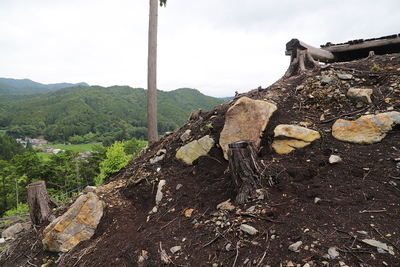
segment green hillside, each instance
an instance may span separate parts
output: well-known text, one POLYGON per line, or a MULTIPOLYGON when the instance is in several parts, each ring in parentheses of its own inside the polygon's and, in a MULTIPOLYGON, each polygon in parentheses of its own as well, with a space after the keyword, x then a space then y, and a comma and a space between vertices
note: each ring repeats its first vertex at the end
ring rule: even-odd
MULTIPOLYGON (((147 93, 145 89, 125 86, 102 87, 98 86, 76 86, 60 89, 52 92, 20 96, 16 95, 3 95, 0 99, 0 129, 7 129, 7 134, 17 137, 36 137, 42 135, 49 141, 66 141, 75 136, 84 137, 93 141, 112 141, 126 139, 133 137, 147 139, 147 93)), ((170 92, 158 91, 158 126, 160 134, 177 129, 186 122, 191 112, 199 109, 210 110, 224 101, 220 99, 206 96, 194 89, 183 88, 170 92)))
POLYGON ((28 79, 20 79, 4 78, 0 78, 0 94, 10 94, 14 95, 21 94, 25 94, 44 93, 56 90, 61 88, 77 86, 90 86, 85 83, 79 83, 75 84, 67 83, 45 84, 38 83, 28 79))

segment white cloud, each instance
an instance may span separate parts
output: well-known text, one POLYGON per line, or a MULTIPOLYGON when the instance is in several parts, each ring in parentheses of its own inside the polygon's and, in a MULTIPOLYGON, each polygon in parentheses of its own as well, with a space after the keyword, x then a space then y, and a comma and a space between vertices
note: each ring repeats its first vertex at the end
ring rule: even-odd
MULTIPOLYGON (((235 91, 244 92, 259 86, 266 87, 282 76, 289 64, 289 58, 284 56, 286 42, 293 38, 297 38, 317 47, 329 41, 336 43, 361 38, 369 38, 398 33, 400 22, 394 12, 400 8, 398 0, 387 0, 383 3, 369 0, 346 1, 342 0, 324 2, 312 0, 299 1, 257 0, 243 1, 233 0, 168 0, 167 7, 159 9, 158 88, 162 90, 171 90, 183 87, 195 88, 208 95, 219 96, 233 95, 235 91)), ((85 82, 104 86, 119 85, 129 85, 133 87, 146 87, 147 53, 148 1, 130 0, 107 1, 103 0, 17 0, 1 0, 0 5, 0 59, 0 77, 15 78, 27 78, 44 83, 69 82, 85 82)))

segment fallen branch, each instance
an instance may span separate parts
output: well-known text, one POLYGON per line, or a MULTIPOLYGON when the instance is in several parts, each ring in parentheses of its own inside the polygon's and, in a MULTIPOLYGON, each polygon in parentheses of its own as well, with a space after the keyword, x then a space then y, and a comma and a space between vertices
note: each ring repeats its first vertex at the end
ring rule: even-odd
POLYGON ((162 247, 162 245, 161 240, 159 244, 160 248, 159 249, 160 257, 163 263, 168 264, 170 263, 176 266, 168 256, 166 252, 162 247))
POLYGON ((165 228, 178 218, 179 217, 175 217, 175 218, 164 225, 159 229, 164 229, 165 228))
POLYGON ((236 263, 239 253, 239 240, 236 245, 236 254, 235 259, 232 266, 233 267, 237 264, 236 263))
POLYGON ((361 210, 363 211, 359 211, 359 213, 374 213, 387 212, 387 210, 361 210))
POLYGON ((261 264, 263 261, 266 255, 268 248, 264 251, 264 252, 262 257, 256 266, 257 267, 261 266, 261 264))

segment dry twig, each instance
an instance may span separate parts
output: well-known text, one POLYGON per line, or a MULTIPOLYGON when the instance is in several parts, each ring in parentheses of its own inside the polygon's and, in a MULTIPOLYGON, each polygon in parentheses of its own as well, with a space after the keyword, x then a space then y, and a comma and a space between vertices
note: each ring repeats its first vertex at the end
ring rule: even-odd
POLYGON ((236 254, 232 267, 235 267, 236 263, 239 253, 239 240, 236 245, 236 254))

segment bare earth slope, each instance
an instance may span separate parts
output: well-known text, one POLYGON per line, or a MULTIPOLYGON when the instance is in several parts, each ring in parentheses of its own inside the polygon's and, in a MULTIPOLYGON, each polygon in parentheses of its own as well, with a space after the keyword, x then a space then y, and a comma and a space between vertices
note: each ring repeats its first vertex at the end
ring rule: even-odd
MULTIPOLYGON (((400 266, 400 163, 400 135, 397 128, 390 132, 382 142, 371 145, 352 144, 335 140, 331 134, 332 123, 339 118, 352 120, 367 113, 371 114, 393 110, 398 111, 400 106, 400 54, 392 54, 349 62, 324 66, 321 70, 279 81, 267 88, 249 91, 185 124, 182 128, 163 138, 134 160, 104 186, 101 197, 107 204, 106 212, 93 238, 80 244, 50 266, 303 266, 400 266), (263 171, 259 187, 264 193, 264 200, 256 196, 243 205, 231 211, 222 211, 216 208, 219 203, 236 197, 228 166, 228 162, 224 159, 220 148, 214 146, 208 155, 199 158, 193 166, 187 166, 175 158, 176 151, 182 144, 179 138, 187 129, 191 129, 193 140, 208 134, 218 143, 227 109, 242 95, 253 99, 264 99, 276 102, 278 109, 271 118, 261 144, 258 159, 263 171), (319 132, 324 136, 319 142, 286 155, 278 155, 270 148, 272 132, 277 124, 302 124, 319 132), (348 87, 373 88, 372 104, 357 106, 345 97, 348 87), (166 180, 163 199, 157 213, 148 215, 155 205, 156 186, 161 179, 166 180), (393 254, 362 242, 363 239, 373 239, 392 247, 393 254), (165 159, 155 164, 149 164, 149 160, 161 149, 168 150, 165 159), (259 231, 252 236, 239 228, 241 224, 248 224, 259 231), (343 161, 337 164, 329 164, 328 159, 331 154, 340 155, 343 161), (339 80, 336 73, 353 74, 352 80, 339 80), (331 77, 333 81, 328 85, 321 85, 322 75, 331 77), (298 251, 290 251, 289 246, 301 240, 298 251), (177 245, 181 248, 174 254, 169 250, 177 245), (137 261, 142 254, 143 262, 137 261), (213 128, 204 126, 211 123, 213 128)), ((7 253, 1 253, 0 266, 40 266, 44 260, 57 259, 59 255, 43 251, 40 240, 43 227, 36 232, 32 230, 10 244, 7 253)))

